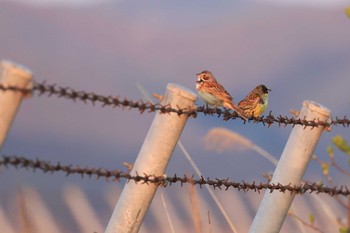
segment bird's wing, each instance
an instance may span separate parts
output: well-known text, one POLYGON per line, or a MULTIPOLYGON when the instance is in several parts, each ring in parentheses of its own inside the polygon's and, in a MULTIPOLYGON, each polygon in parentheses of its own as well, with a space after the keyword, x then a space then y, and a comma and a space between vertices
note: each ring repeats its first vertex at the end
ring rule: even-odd
POLYGON ((260 99, 260 96, 258 94, 254 93, 250 93, 247 97, 238 103, 238 107, 242 109, 249 108, 249 107, 252 108, 250 107, 255 106, 259 103, 260 99))
POLYGON ((224 101, 229 102, 233 102, 233 98, 232 97, 225 89, 222 85, 216 82, 215 83, 214 82, 212 86, 211 84, 211 92, 215 95, 221 97, 224 101))

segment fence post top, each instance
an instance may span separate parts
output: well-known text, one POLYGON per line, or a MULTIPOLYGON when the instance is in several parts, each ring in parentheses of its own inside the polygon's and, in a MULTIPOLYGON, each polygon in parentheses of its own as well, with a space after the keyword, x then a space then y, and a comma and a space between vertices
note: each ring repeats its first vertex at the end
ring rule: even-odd
POLYGON ((328 117, 329 115, 330 117, 331 110, 326 107, 314 101, 308 100, 304 100, 303 102, 303 106, 311 111, 313 111, 328 117))
POLYGON ((191 90, 185 87, 178 84, 173 83, 169 83, 167 86, 167 90, 173 92, 175 94, 180 95, 191 100, 195 101, 197 99, 197 95, 191 90))
POLYGON ((6 70, 6 72, 10 72, 14 75, 21 78, 25 79, 27 81, 31 81, 33 75, 29 68, 26 67, 22 65, 16 63, 9 60, 1 60, 0 63, 0 68, 4 70, 6 70))

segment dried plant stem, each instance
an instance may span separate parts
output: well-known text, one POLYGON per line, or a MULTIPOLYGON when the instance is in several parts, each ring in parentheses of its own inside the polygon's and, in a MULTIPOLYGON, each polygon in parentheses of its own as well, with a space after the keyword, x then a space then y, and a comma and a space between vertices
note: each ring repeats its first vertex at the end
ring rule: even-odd
MULTIPOLYGON (((232 232, 236 233, 238 232, 235 226, 228 215, 228 214, 223 206, 217 197, 212 190, 208 185, 203 186, 205 187, 214 201, 215 203, 218 207, 220 211, 223 215, 230 228, 232 232)), ((180 140, 178 141, 178 145, 182 151, 185 157, 189 162, 195 171, 198 176, 201 177, 202 175, 201 171, 199 169, 195 163, 192 159, 188 152, 180 140)))
POLYGON ((166 214, 167 220, 169 224, 170 231, 171 233, 175 233, 175 231, 172 219, 171 219, 168 208, 167 209, 167 205, 165 199, 163 191, 161 194, 161 198, 164 209, 166 214))
POLYGON ((304 225, 320 233, 326 233, 320 229, 312 224, 305 221, 296 215, 292 213, 288 213, 288 215, 292 217, 303 224, 304 225))

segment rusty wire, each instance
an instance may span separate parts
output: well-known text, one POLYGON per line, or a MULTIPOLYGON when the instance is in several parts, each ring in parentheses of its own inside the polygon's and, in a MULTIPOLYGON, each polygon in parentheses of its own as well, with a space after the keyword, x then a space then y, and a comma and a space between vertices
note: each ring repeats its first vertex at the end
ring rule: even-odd
POLYGON ((149 184, 154 184, 165 187, 175 183, 180 183, 181 185, 188 183, 194 185, 198 185, 201 189, 203 185, 208 185, 214 188, 222 189, 226 191, 230 188, 241 190, 245 192, 250 191, 260 192, 268 189, 270 192, 277 191, 284 193, 288 191, 295 194, 316 193, 316 194, 323 193, 332 196, 336 195, 345 196, 350 196, 350 191, 347 186, 335 187, 328 187, 314 183, 306 183, 298 185, 282 185, 284 184, 258 183, 254 182, 250 183, 242 181, 243 182, 235 182, 228 179, 214 179, 202 177, 198 179, 194 179, 194 175, 190 176, 183 175, 182 177, 175 175, 171 177, 163 175, 159 176, 145 174, 141 175, 138 174, 134 175, 129 174, 129 172, 124 172, 120 170, 110 170, 102 168, 82 168, 81 166, 65 165, 61 165, 61 163, 53 164, 50 162, 44 161, 37 159, 29 159, 24 157, 12 156, 3 156, 0 160, 0 167, 10 167, 30 169, 33 171, 40 170, 46 173, 50 173, 61 172, 66 174, 66 176, 74 174, 80 174, 82 178, 85 176, 98 178, 104 178, 107 180, 119 181, 122 179, 132 180, 136 183, 149 184))
MULTIPOLYGON (((26 89, 9 86, 4 86, 0 84, 0 90, 7 91, 18 91, 26 94, 31 93, 38 93, 39 97, 45 94, 48 96, 55 96, 59 98, 63 98, 70 99, 74 101, 81 101, 85 103, 89 102, 93 104, 98 103, 103 107, 107 106, 116 107, 122 107, 122 109, 137 109, 141 114, 145 112, 153 112, 157 111, 161 113, 176 113, 180 115, 186 114, 192 117, 196 117, 198 113, 202 113, 205 115, 221 117, 225 121, 236 119, 241 119, 236 112, 231 112, 225 109, 214 108, 210 108, 203 106, 199 106, 196 110, 189 107, 184 109, 174 108, 170 105, 153 104, 149 102, 139 101, 135 101, 125 98, 120 98, 116 96, 107 96, 84 91, 76 91, 75 89, 68 87, 61 87, 54 84, 47 84, 43 82, 41 83, 36 83, 32 89, 26 89)), ((269 127, 273 124, 278 124, 278 126, 299 125, 306 127, 320 127, 338 126, 349 127, 350 121, 346 116, 342 117, 336 117, 331 119, 327 122, 321 121, 318 119, 309 120, 279 115, 280 116, 274 116, 271 111, 268 115, 260 117, 252 117, 247 120, 243 120, 244 122, 261 123, 269 127)))

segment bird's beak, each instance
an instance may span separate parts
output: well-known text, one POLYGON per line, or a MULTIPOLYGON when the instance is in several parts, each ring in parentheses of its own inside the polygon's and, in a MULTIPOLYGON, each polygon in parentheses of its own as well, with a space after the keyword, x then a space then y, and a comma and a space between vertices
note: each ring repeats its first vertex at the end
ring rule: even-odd
POLYGON ((200 73, 197 73, 196 75, 197 79, 196 83, 199 83, 197 84, 201 83, 201 79, 199 77, 200 73))

